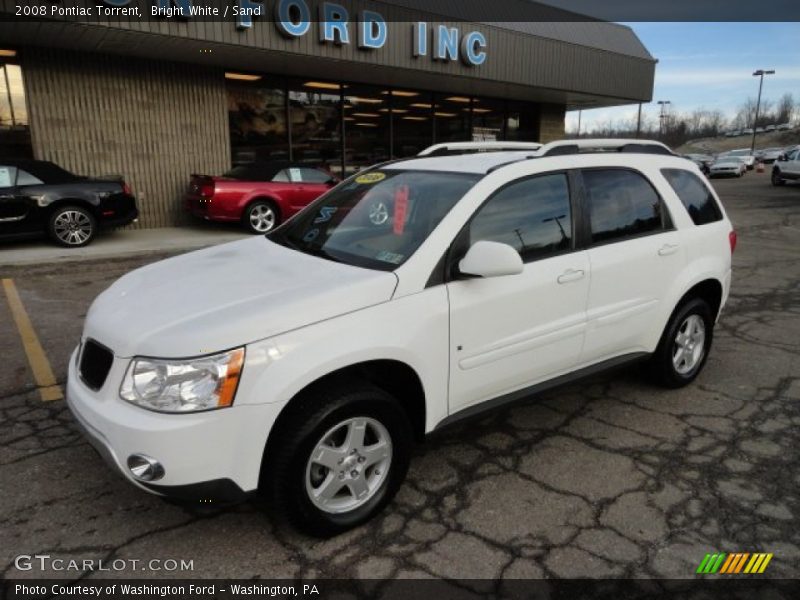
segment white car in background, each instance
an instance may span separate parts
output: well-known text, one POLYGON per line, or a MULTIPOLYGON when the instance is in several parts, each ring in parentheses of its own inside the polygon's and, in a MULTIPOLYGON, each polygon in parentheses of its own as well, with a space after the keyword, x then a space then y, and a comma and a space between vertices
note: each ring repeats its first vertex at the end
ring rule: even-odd
POLYGON ((792 149, 781 156, 774 164, 772 171, 771 178, 773 185, 779 186, 785 184, 787 180, 795 181, 800 180, 800 146, 797 146, 792 149))
POLYGON ((709 177, 740 177, 746 173, 747 169, 746 165, 741 157, 729 155, 721 155, 715 159, 709 168, 709 177))
POLYGON ((486 152, 468 155, 409 158, 372 167, 345 180, 270 234, 177 256, 128 273, 101 294, 89 309, 79 344, 68 363, 67 403, 92 444, 128 481, 148 492, 202 502, 235 500, 260 490, 273 508, 310 533, 326 537, 357 526, 385 508, 403 483, 415 441, 443 426, 569 380, 633 361, 645 360, 655 381, 672 389, 690 384, 699 375, 710 353, 715 324, 728 298, 736 235, 714 191, 697 168, 662 145, 638 140, 569 141, 547 144, 535 152, 486 152), (379 204, 386 210, 386 219, 372 219, 379 204))
POLYGON ((738 149, 725 152, 717 158, 728 157, 735 157, 740 158, 747 168, 748 170, 752 170, 755 165, 755 157, 752 153, 750 149, 738 149))

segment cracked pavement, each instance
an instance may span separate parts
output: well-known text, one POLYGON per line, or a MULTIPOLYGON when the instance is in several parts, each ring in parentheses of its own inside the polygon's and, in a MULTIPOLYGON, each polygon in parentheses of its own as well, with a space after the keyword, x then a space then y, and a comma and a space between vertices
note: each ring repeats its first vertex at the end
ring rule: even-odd
MULTIPOLYGON (((16 571, 13 562, 17 554, 44 554, 67 559, 193 559, 193 573, 126 570, 93 575, 147 577, 328 578, 440 577, 469 579, 567 577, 691 578, 706 552, 774 552, 766 576, 785 578, 800 577, 800 317, 800 185, 772 188, 766 175, 750 174, 742 180, 714 181, 739 234, 732 295, 717 328, 711 356, 697 383, 678 391, 653 388, 636 367, 617 371, 557 389, 436 434, 416 451, 406 484, 386 511, 365 526, 328 541, 306 538, 254 503, 200 510, 172 504, 139 491, 110 470, 80 436, 63 401, 41 402, 5 300, 0 302, 0 448, 0 562, 3 577, 92 576, 86 572, 16 571)), ((79 335, 86 310, 96 294, 123 273, 153 259, 149 258, 5 269, 1 276, 13 278, 59 380, 63 385, 66 360, 79 335)))

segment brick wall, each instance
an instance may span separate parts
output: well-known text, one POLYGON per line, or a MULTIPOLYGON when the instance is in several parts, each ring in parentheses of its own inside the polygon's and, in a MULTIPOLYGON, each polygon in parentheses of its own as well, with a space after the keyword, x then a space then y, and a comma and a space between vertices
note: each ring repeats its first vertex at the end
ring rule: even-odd
POLYGON ((565 130, 565 108, 563 105, 541 104, 539 135, 539 142, 546 143, 564 138, 565 130))
POLYGON ((192 172, 219 174, 229 167, 230 149, 225 82, 221 69, 158 61, 151 61, 115 56, 30 48, 22 56, 34 156, 39 159, 51 160, 71 171, 85 175, 122 174, 136 195, 141 215, 137 227, 165 227, 185 222, 179 201, 192 172))

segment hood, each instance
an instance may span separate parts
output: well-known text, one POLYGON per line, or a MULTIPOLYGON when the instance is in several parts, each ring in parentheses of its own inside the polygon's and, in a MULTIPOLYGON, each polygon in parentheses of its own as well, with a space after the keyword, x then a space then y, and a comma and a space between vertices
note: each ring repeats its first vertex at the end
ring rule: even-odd
POLYGON ((107 346, 119 357, 144 356, 172 358, 193 356, 225 350, 390 300, 398 281, 393 273, 359 268, 300 253, 258 236, 186 254, 151 264, 123 276, 96 298, 87 315, 84 334, 107 346))

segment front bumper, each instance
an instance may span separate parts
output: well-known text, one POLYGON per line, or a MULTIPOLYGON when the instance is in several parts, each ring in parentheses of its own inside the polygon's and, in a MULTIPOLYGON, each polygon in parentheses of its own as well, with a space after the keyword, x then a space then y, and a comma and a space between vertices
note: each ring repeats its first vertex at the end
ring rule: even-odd
POLYGON ((116 357, 103 388, 96 392, 88 388, 79 378, 74 353, 69 364, 66 394, 67 403, 80 428, 90 443, 114 470, 138 487, 149 492, 176 498, 205 502, 236 501, 257 490, 262 459, 268 433, 280 407, 273 404, 245 405, 198 413, 176 414, 157 413, 129 404, 118 397, 118 386, 129 360, 116 357), (156 482, 138 481, 127 467, 128 456, 139 453, 155 458, 164 468, 165 475, 156 482))

